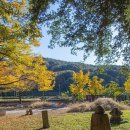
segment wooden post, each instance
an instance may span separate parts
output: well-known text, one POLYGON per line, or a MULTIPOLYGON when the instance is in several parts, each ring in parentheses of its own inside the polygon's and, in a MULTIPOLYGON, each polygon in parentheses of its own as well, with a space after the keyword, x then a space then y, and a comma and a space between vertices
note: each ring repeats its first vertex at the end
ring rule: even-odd
POLYGON ((48 111, 44 110, 46 111, 42 111, 42 115, 43 127, 45 129, 50 127, 49 124, 48 115, 48 111))
POLYGON ((23 92, 19 91, 19 104, 22 104, 22 93, 23 92))

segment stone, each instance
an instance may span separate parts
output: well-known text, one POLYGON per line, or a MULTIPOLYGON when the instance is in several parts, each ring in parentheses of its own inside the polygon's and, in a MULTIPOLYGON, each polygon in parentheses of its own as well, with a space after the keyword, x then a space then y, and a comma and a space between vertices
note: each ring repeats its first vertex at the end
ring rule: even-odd
POLYGON ((122 112, 117 108, 115 106, 115 109, 114 107, 110 113, 111 116, 110 121, 111 124, 120 124, 123 120, 121 116, 123 113, 124 112, 122 112))
POLYGON ((6 114, 6 110, 0 110, 0 116, 5 116, 6 114))
POLYGON ((26 110, 26 115, 33 115, 33 113, 32 108, 28 108, 30 109, 26 110))
POLYGON ((104 113, 106 112, 105 111, 102 106, 97 106, 95 110, 95 113, 92 114, 91 121, 91 129, 89 130, 111 130, 109 119, 108 115, 104 113))

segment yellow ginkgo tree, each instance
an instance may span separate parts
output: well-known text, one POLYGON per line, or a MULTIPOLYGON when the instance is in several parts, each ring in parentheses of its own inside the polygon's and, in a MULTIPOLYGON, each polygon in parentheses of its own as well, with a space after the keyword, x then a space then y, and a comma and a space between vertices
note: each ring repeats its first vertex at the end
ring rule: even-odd
POLYGON ((125 91, 129 94, 130 94, 130 72, 128 76, 128 77, 124 84, 125 91))
POLYGON ((102 95, 103 94, 105 90, 103 85, 102 84, 102 83, 104 80, 100 78, 96 77, 98 76, 93 76, 92 79, 89 80, 87 92, 89 95, 102 95))
POLYGON ((29 5, 29 1, 27 0, 0 0, 0 87, 1 87, 8 91, 14 90, 19 92, 23 92, 24 91, 29 90, 35 87, 42 91, 46 91, 52 89, 54 85, 54 73, 47 70, 46 65, 45 67, 45 62, 41 56, 32 53, 32 48, 40 45, 39 40, 40 39, 42 35, 41 34, 39 25, 37 20, 31 20, 31 15, 28 11, 32 8, 29 5))
POLYGON ((40 90, 41 91, 45 91, 52 90, 54 86, 54 80, 55 74, 52 72, 47 70, 44 60, 42 58, 38 57, 39 58, 35 58, 32 63, 31 62, 29 66, 22 65, 24 64, 14 65, 10 65, 10 68, 7 64, 7 68, 6 65, 8 61, 2 61, 5 62, 4 71, 5 72, 0 71, 1 72, 0 85, 2 87, 6 90, 4 91, 14 91, 19 92, 19 96, 20 102, 21 104, 21 100, 22 92, 25 91, 29 91, 34 88, 36 88, 40 90))
POLYGON ((72 84, 70 84, 70 90, 74 96, 78 99, 81 99, 85 97, 86 95, 86 86, 89 82, 90 79, 89 78, 90 72, 89 72, 85 74, 84 75, 82 70, 81 70, 77 73, 73 72, 73 77, 74 83, 72 84))
POLYGON ((96 76, 93 76, 91 80, 90 76, 90 72, 89 72, 85 74, 84 75, 82 70, 81 70, 77 73, 75 73, 74 71, 73 76, 74 83, 72 84, 70 84, 70 90, 74 96, 78 99, 82 99, 85 98, 86 95, 100 95, 104 93, 104 88, 102 84, 103 80, 104 79, 100 79, 96 76))

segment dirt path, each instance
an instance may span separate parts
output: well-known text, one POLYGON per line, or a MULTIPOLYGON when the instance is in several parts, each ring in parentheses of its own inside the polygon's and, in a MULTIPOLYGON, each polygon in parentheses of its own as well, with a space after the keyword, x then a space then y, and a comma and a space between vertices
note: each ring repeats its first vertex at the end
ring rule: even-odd
MULTIPOLYGON (((47 110, 49 113, 54 114, 59 114, 64 113, 70 108, 66 107, 63 107, 65 108, 58 108, 44 109, 33 109, 33 113, 35 114, 39 113, 44 110, 47 110)), ((22 115, 26 114, 26 110, 7 110, 6 113, 6 115, 22 115)))

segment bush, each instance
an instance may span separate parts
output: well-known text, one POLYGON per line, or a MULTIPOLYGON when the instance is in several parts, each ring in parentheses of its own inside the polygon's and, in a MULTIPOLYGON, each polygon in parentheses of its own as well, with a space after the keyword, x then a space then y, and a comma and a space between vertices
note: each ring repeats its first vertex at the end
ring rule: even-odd
POLYGON ((122 102, 122 103, 127 104, 129 104, 130 101, 129 100, 125 100, 123 101, 122 102))
POLYGON ((62 98, 69 98, 69 91, 66 92, 62 93, 61 94, 62 98))

